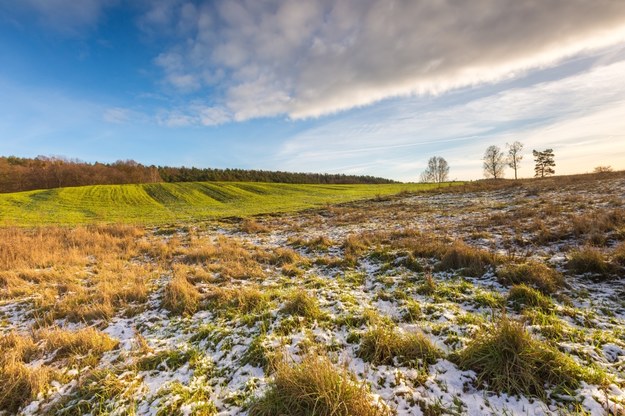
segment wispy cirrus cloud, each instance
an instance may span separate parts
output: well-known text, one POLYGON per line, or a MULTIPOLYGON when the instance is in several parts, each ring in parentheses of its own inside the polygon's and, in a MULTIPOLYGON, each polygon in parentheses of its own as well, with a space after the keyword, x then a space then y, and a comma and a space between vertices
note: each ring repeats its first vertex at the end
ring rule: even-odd
POLYGON ((97 24, 106 8, 110 7, 119 3, 119 0, 24 0, 17 1, 6 0, 0 0, 0 10, 6 14, 18 19, 24 19, 29 21, 34 17, 39 23, 58 32, 69 35, 76 35, 86 29, 91 28, 97 24))
POLYGON ((212 106, 220 105, 235 121, 267 116, 286 115, 294 119, 319 116, 370 104, 390 97, 441 93, 458 87, 493 82, 516 77, 529 70, 553 65, 566 57, 625 41, 625 2, 606 0, 583 1, 553 0, 534 2, 511 0, 479 0, 468 2, 446 2, 387 0, 306 1, 280 0, 261 2, 250 0, 235 0, 198 3, 173 0, 160 0, 145 15, 141 24, 147 29, 157 27, 178 39, 154 60, 164 72, 166 82, 184 92, 210 90, 212 106))

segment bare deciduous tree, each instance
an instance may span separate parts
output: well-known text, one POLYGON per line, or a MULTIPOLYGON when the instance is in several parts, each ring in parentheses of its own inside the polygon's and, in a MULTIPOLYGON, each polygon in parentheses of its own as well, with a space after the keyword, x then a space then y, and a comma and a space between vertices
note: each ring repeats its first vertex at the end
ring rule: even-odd
POLYGON ((487 148, 485 153, 483 157, 483 162, 484 176, 487 178, 495 178, 493 179, 503 178, 504 174, 504 168, 506 163, 505 156, 501 149, 498 146, 492 145, 487 148))
POLYGON ((516 141, 511 144, 506 144, 508 151, 508 166, 514 170, 515 177, 515 181, 517 178, 517 172, 521 161, 523 157, 521 153, 523 148, 523 144, 518 141, 516 141))
POLYGON ((427 182, 440 183, 448 181, 449 170, 449 166, 447 162, 444 158, 437 156, 432 156, 428 161, 428 165, 425 171, 421 175, 421 182, 427 182))

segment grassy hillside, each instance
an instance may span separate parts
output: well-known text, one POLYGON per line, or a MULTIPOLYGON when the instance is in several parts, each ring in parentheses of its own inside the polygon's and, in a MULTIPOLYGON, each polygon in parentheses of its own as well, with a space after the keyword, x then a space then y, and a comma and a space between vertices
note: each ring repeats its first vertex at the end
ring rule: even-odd
POLYGON ((190 183, 167 183, 124 185, 102 185, 52 189, 5 194, 0 195, 0 224, 8 225, 71 224, 97 222, 118 222, 148 224, 156 224, 174 221, 251 215, 265 213, 291 211, 323 205, 329 203, 337 203, 408 191, 424 190, 436 186, 429 184, 337 185, 309 185, 221 182, 194 182, 190 183))

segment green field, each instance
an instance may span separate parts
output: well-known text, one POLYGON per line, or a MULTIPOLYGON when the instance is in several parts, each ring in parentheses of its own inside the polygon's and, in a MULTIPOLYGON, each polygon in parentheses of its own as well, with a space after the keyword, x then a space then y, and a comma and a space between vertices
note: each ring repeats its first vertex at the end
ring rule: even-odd
POLYGON ((235 216, 242 217, 265 213, 293 211, 331 204, 394 194, 404 191, 412 192, 429 189, 438 185, 430 184, 337 185, 216 182, 192 182, 125 185, 102 185, 41 190, 6 194, 0 194, 0 224, 24 226, 51 224, 71 224, 105 222, 147 224, 158 224, 219 218, 235 216))

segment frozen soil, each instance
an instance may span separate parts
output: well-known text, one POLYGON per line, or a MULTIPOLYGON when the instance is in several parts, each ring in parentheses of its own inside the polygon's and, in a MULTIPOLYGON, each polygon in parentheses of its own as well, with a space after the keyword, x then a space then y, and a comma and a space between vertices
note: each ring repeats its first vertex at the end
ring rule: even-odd
MULTIPOLYGON (((132 305, 108 319, 91 319, 79 324, 57 319, 53 324, 63 328, 95 327, 120 342, 114 349, 103 354, 95 365, 70 364, 60 369, 63 375, 36 398, 20 408, 19 414, 247 414, 250 405, 265 392, 272 377, 272 359, 298 360, 311 350, 329 356, 338 367, 346 366, 391 412, 400 415, 478 415, 625 414, 625 273, 618 253, 625 239, 625 219, 619 219, 625 207, 625 177, 598 178, 563 182, 533 182, 475 190, 471 188, 421 194, 406 194, 298 213, 147 230, 143 238, 150 244, 176 242, 176 248, 164 255, 144 253, 131 260, 135 265, 161 263, 158 275, 151 278, 148 299, 132 305), (546 396, 536 397, 493 391, 486 382, 478 383, 476 371, 460 369, 453 357, 502 314, 521 322, 534 337, 573 358, 578 363, 606 374, 603 385, 583 383, 568 392, 546 386, 546 396), (442 353, 434 362, 394 360, 394 364, 371 364, 358 355, 362 335, 378 321, 393 325, 398 331, 423 333, 442 353), (548 306, 515 303, 509 296, 511 284, 498 277, 507 264, 541 263, 562 276, 564 284, 545 296, 548 306), (447 247, 460 241, 497 259, 476 272, 464 267, 441 267, 442 257, 420 249, 420 244, 434 240, 447 247), (164 298, 168 285, 177 273, 187 279, 199 295, 197 306, 179 314, 167 309, 164 298), (581 272, 570 267, 571 254, 582 247, 595 250, 609 267, 581 272), (313 314, 290 312, 287 305, 297 292, 309 295, 320 309, 313 314), (259 303, 246 308, 243 300, 231 301, 247 290, 263 297, 259 303), (206 246, 213 247, 209 253, 197 254, 206 246)), ((0 333, 27 333, 36 322, 36 294, 0 300, 0 333)))

